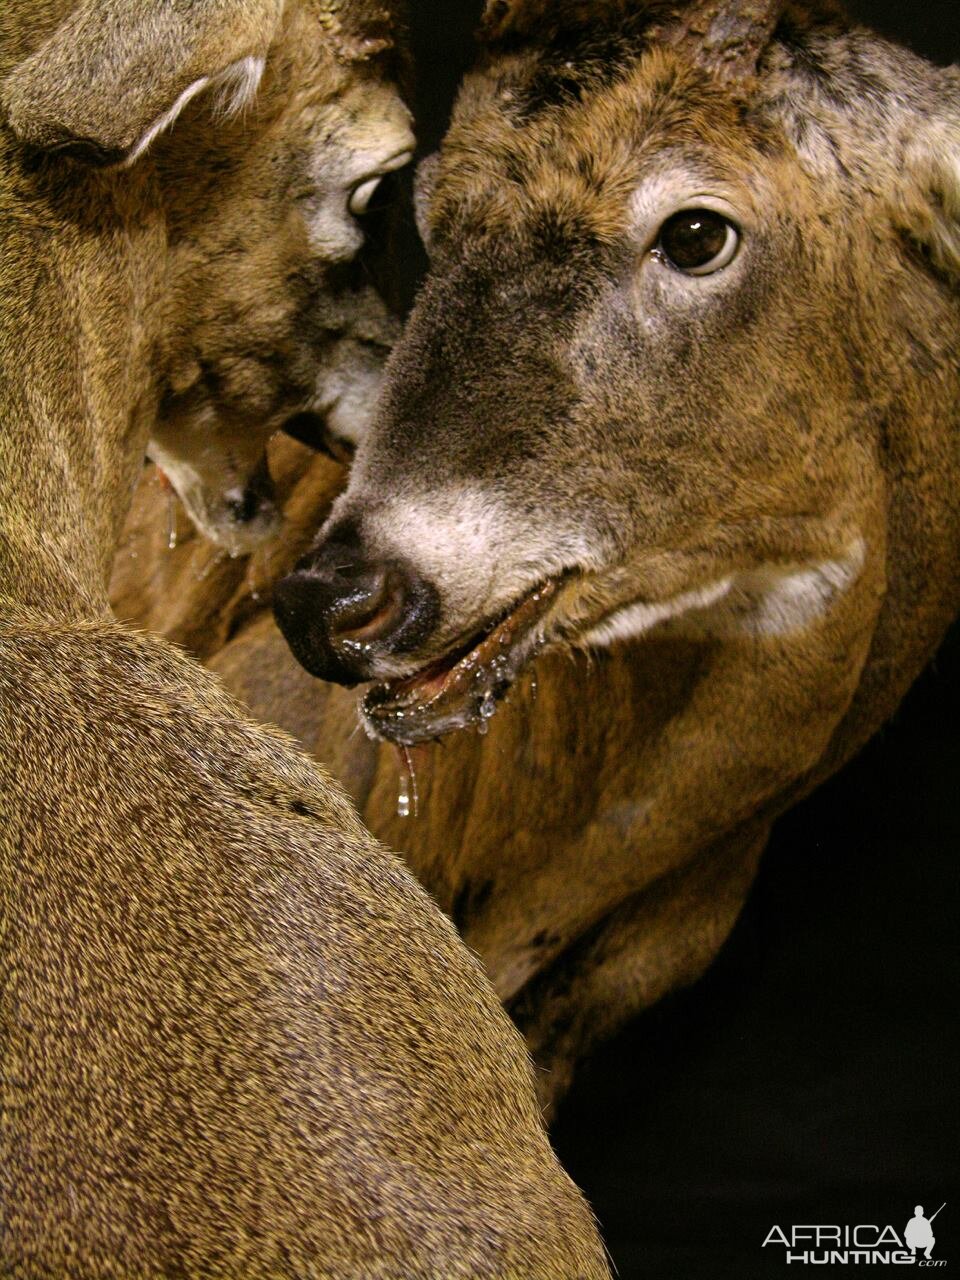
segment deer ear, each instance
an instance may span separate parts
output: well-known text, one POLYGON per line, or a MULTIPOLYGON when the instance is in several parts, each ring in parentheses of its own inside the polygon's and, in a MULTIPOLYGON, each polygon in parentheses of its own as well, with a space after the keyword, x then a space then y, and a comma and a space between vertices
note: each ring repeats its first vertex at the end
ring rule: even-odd
POLYGON ((934 266, 960 284, 960 69, 950 68, 942 72, 941 110, 917 130, 908 149, 896 193, 895 217, 898 224, 913 240, 923 246, 934 266))
POLYGON ((84 0, 39 48, 0 84, 0 100, 11 128, 22 141, 43 149, 65 151, 100 164, 133 163, 173 121, 192 97, 211 86, 219 86, 225 109, 238 110, 257 90, 267 50, 278 26, 286 0, 194 0, 187 4, 161 0, 84 0))

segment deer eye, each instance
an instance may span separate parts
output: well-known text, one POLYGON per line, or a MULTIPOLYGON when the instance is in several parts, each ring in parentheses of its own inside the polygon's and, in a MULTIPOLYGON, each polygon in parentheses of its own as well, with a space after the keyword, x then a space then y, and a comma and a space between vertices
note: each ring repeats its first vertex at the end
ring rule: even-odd
POLYGON ((722 214, 706 209, 681 210, 669 218, 661 228, 655 252, 677 270, 689 275, 699 276, 711 274, 725 268, 736 255, 740 242, 740 230, 722 214))
POLYGON ((372 199, 380 187, 383 179, 408 165, 413 158, 413 150, 404 150, 385 160, 380 171, 366 176, 353 187, 348 196, 348 211, 355 217, 360 218, 368 212, 372 199))
POLYGON ((349 211, 355 216, 361 216, 366 212, 371 200, 381 181, 383 175, 377 175, 358 184, 351 193, 349 199, 349 211))

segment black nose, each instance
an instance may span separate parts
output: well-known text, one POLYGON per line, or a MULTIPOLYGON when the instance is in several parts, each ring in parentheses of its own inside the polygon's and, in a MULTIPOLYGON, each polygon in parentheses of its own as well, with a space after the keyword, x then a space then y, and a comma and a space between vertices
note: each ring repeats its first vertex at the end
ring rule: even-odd
POLYGON ((313 676, 349 686, 371 678, 378 658, 412 652, 427 638, 437 624, 439 612, 437 591, 408 565, 398 561, 379 561, 365 558, 359 538, 351 528, 336 533, 303 559, 292 573, 275 584, 273 602, 276 619, 295 657, 313 676))

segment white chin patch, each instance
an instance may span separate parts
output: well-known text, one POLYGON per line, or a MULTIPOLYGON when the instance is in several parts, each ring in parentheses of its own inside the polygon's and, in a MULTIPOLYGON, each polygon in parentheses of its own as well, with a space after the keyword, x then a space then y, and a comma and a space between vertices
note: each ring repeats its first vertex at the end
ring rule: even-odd
POLYGON ((800 631, 827 615, 837 600, 851 588, 860 576, 865 562, 866 550, 863 540, 857 538, 843 556, 794 567, 764 566, 740 577, 737 594, 731 598, 729 615, 724 619, 725 610, 721 609, 721 632, 725 620, 732 633, 762 637, 785 635, 800 631))
POLYGON ((653 603, 638 602, 620 609, 584 636, 581 643, 590 647, 605 647, 618 641, 636 638, 645 634, 660 624, 706 610, 728 595, 733 585, 733 578, 725 578, 711 585, 684 593, 663 602, 653 603))
POLYGON ((623 607, 585 635, 580 642, 589 647, 604 647, 621 640, 635 639, 669 623, 671 633, 697 638, 774 637, 800 632, 824 617, 860 576, 865 560, 865 544, 858 538, 843 556, 802 565, 766 565, 730 576, 656 604, 640 602, 623 607))

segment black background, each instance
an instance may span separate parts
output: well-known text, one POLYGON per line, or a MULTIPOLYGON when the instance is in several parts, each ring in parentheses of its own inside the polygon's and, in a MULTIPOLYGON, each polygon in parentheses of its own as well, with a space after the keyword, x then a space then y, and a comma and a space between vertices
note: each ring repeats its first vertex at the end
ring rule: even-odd
MULTIPOLYGON (((960 1269, 957 1095, 960 1067, 956 1032, 960 978, 957 949, 960 754, 956 729, 960 707, 960 630, 954 629, 933 669, 925 674, 892 723, 849 768, 779 823, 745 913, 719 959, 701 984, 653 1009, 595 1057, 562 1110, 554 1135, 561 1157, 592 1202, 622 1280, 759 1280, 785 1271, 783 1251, 759 1247, 773 1223, 891 1223, 901 1232, 916 1202, 931 1210, 950 1202, 937 1220, 935 1256, 960 1269)), ((428 149, 441 135, 458 78, 469 61, 479 4, 458 0, 412 0, 419 134, 428 149)), ((960 57, 960 0, 905 4, 890 0, 860 0, 850 7, 861 19, 944 64, 960 57)))

